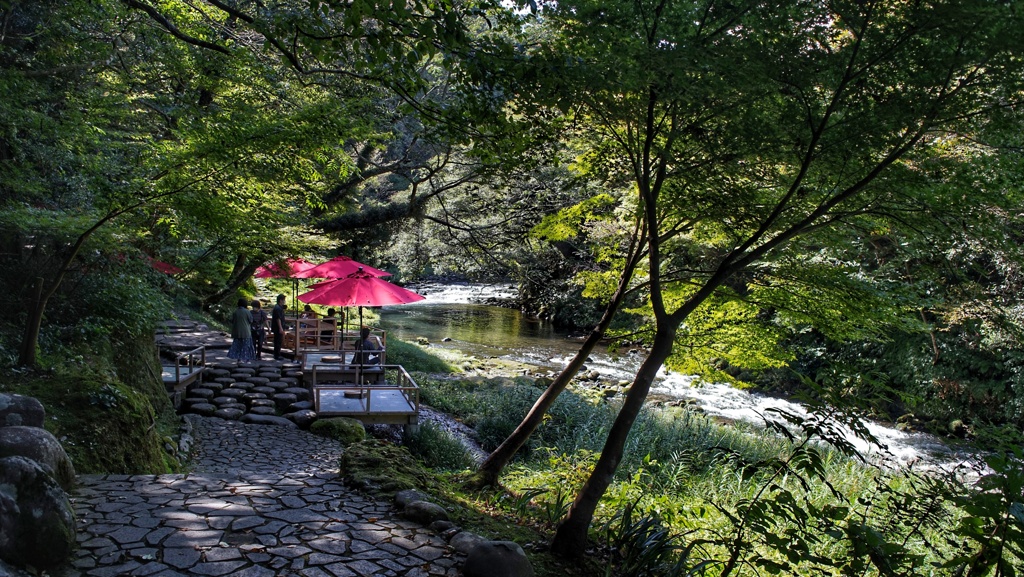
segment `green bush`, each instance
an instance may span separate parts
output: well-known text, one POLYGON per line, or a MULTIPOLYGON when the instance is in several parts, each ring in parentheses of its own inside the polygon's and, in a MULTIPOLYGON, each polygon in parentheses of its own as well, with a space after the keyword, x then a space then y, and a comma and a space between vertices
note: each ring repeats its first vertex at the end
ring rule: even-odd
POLYGON ((380 494, 392 494, 405 489, 419 489, 431 492, 437 484, 432 473, 404 447, 398 446, 373 438, 348 446, 342 454, 340 462, 340 473, 347 483, 360 489, 380 494))
POLYGON ((427 422, 420 426, 417 432, 407 438, 405 444, 411 453, 421 458, 427 466, 436 469, 455 471, 472 468, 476 463, 465 446, 457 439, 431 422, 427 422))

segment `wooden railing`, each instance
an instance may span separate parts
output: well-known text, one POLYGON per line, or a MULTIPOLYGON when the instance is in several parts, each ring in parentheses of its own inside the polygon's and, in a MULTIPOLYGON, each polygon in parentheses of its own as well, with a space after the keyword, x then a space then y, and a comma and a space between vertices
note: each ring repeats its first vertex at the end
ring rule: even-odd
POLYGON ((185 381, 195 380, 205 367, 206 361, 204 345, 188 351, 176 353, 175 357, 174 372, 174 383, 182 383, 182 366, 187 368, 185 381))
MULTIPOLYGON (((374 383, 360 382, 320 382, 315 375, 312 386, 316 411, 321 412, 321 395, 326 392, 336 392, 360 401, 353 408, 343 411, 344 415, 359 416, 378 416, 390 414, 396 416, 401 416, 407 421, 415 422, 415 419, 407 419, 417 415, 420 407, 420 389, 413 379, 401 365, 368 365, 364 366, 380 368, 383 381, 374 383), (399 392, 408 406, 402 410, 397 410, 393 407, 375 409, 374 405, 375 393, 380 391, 399 392)), ((314 372, 328 370, 331 375, 338 375, 338 366, 329 367, 326 363, 313 365, 314 372)), ((329 414, 342 414, 332 410, 329 414)))
MULTIPOLYGON (((329 321, 318 319, 288 318, 291 327, 286 334, 284 347, 294 350, 297 358, 305 352, 353 350, 355 343, 361 338, 359 330, 348 330, 329 321)), ((382 348, 386 348, 386 331, 374 328, 371 332, 371 337, 378 341, 382 348)))

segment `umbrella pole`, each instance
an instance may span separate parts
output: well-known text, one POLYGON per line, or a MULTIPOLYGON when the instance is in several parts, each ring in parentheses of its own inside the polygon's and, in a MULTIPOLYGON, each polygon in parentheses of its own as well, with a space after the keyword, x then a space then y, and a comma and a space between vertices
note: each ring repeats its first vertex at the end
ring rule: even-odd
POLYGON ((358 325, 360 349, 363 350, 361 355, 357 378, 362 386, 362 377, 363 363, 365 363, 367 358, 365 351, 365 343, 362 337, 363 320, 362 315, 362 307, 358 306, 359 320, 359 325, 358 325))

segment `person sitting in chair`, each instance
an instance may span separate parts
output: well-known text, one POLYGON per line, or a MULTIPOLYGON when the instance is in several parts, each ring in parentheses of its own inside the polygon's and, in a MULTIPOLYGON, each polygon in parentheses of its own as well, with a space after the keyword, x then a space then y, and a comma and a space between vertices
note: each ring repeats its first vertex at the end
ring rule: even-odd
POLYGON ((320 334, 321 344, 328 345, 332 343, 335 333, 335 328, 337 324, 336 310, 333 308, 329 308, 325 317, 321 318, 322 328, 320 334))
POLYGON ((356 358, 359 364, 378 364, 380 361, 380 355, 377 351, 381 350, 376 340, 370 337, 370 329, 367 327, 363 327, 360 332, 360 338, 356 344, 357 353, 356 358))

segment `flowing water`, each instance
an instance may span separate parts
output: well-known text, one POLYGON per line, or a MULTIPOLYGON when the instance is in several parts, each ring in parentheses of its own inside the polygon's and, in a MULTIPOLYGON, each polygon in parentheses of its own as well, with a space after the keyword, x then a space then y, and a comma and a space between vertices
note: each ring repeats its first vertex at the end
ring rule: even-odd
MULTIPOLYGON (((418 303, 381 309, 381 322, 389 334, 412 343, 419 337, 428 339, 432 347, 456 349, 480 357, 494 357, 535 365, 540 373, 556 374, 578 351, 579 341, 553 327, 550 323, 526 317, 517 310, 478 303, 514 295, 514 289, 489 285, 464 284, 460 285, 424 285, 412 288, 427 298, 418 303)), ((801 405, 782 399, 739 390, 723 383, 698 382, 692 376, 666 372, 662 370, 652 388, 652 393, 666 397, 692 399, 708 414, 739 421, 762 424, 766 409, 777 409, 803 416, 807 414, 801 405)), ((863 453, 898 464, 949 467, 962 462, 966 456, 956 454, 934 436, 918 433, 907 433, 879 423, 867 423, 868 430, 879 440, 881 447, 872 446, 849 433, 848 438, 863 453)), ((631 381, 645 354, 637 350, 615 355, 599 348, 589 357, 587 370, 595 370, 607 379, 631 381)))

